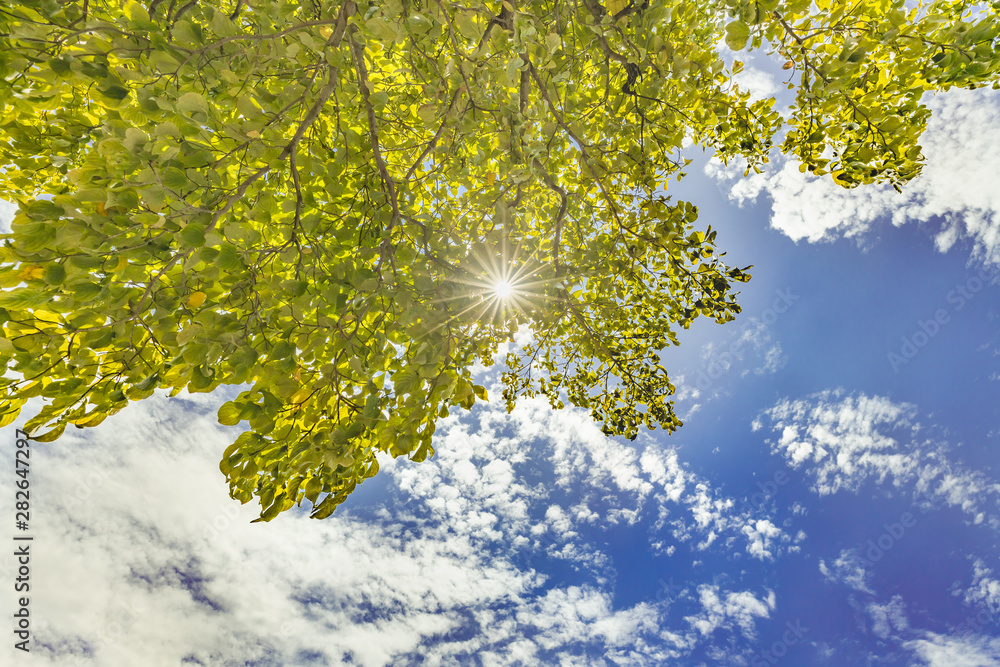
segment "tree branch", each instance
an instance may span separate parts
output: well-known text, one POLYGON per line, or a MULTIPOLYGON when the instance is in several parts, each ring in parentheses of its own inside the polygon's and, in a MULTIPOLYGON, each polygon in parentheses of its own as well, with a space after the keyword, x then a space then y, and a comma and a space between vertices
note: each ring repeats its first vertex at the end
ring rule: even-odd
POLYGON ((548 187, 559 195, 561 199, 561 205, 556 218, 554 247, 553 250, 553 261, 558 276, 559 270, 559 254, 561 242, 561 231, 562 223, 566 213, 568 204, 568 198, 566 192, 551 176, 538 158, 534 158, 534 164, 540 169, 543 179, 548 187))
POLYGON ((527 65, 557 123, 576 143, 583 155, 585 163, 611 209, 611 211, 619 225, 623 224, 614 201, 604 184, 603 180, 599 177, 590 161, 587 145, 569 126, 562 117, 551 98, 545 85, 533 64, 529 60, 527 65))
POLYGON ((367 113, 369 140, 380 176, 387 191, 392 209, 392 217, 391 226, 395 224, 400 217, 395 182, 389 173, 383 156, 381 152, 376 115, 370 99, 368 75, 364 57, 364 47, 354 40, 354 29, 348 36, 349 44, 355 63, 359 86, 363 102, 367 113))

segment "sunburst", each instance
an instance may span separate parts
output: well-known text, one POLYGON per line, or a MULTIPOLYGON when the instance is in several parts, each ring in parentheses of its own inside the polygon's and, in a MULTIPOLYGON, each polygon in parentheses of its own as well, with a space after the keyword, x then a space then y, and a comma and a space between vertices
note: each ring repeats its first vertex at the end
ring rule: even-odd
MULTIPOLYGON (((561 283, 563 280, 552 277, 542 278, 537 274, 542 265, 536 260, 536 252, 526 254, 520 245, 512 247, 502 240, 498 245, 492 247, 482 244, 473 245, 463 267, 463 276, 452 278, 456 285, 463 286, 453 294, 437 301, 463 304, 456 310, 452 310, 447 321, 463 320, 471 323, 474 328, 499 325, 505 328, 511 317, 518 319, 539 308, 551 297, 546 294, 548 285, 561 283)), ((444 322, 437 327, 445 326, 444 322)))
POLYGON ((470 287, 478 290, 483 303, 489 306, 489 313, 483 312, 487 320, 493 320, 498 316, 503 319, 512 312, 522 311, 529 301, 536 300, 543 296, 536 291, 544 281, 537 280, 532 267, 538 268, 533 256, 523 257, 519 246, 511 250, 503 243, 498 254, 479 255, 475 259, 482 272, 479 277, 467 281, 470 287))
POLYGON ((514 295, 515 289, 514 285, 506 280, 499 280, 493 287, 493 292, 496 298, 500 299, 502 301, 506 301, 514 295))
POLYGON ((476 319, 483 323, 498 323, 517 313, 524 311, 529 304, 536 304, 546 298, 540 290, 547 281, 538 279, 536 272, 539 266, 533 255, 526 257, 519 245, 512 248, 502 241, 498 247, 490 248, 480 245, 469 254, 466 276, 458 281, 466 286, 465 296, 477 296, 463 312, 474 311, 476 319))

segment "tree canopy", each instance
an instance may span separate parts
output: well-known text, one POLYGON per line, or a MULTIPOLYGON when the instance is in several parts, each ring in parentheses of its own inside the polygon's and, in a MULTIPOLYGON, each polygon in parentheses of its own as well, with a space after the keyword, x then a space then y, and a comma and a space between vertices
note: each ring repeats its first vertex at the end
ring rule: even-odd
POLYGON ((749 279, 746 270, 726 265, 713 231, 696 229, 697 207, 665 196, 666 182, 683 174, 686 150, 707 149, 756 171, 778 149, 846 187, 875 182, 901 187, 920 172, 926 91, 997 83, 997 8, 983 12, 970 2, 783 0, 578 0, 379 0, 152 0, 148 2, 9 0, 0 10, 0 197, 19 204, 0 253, 0 362, 0 424, 12 423, 31 396, 47 399, 25 427, 38 442, 56 439, 68 425, 89 427, 160 388, 206 393, 221 385, 251 385, 218 412, 222 424, 250 424, 225 452, 220 465, 237 500, 259 499, 264 521, 308 499, 317 518, 327 517, 359 483, 377 473, 377 451, 421 461, 431 455, 436 420, 487 395, 471 374, 524 324, 534 332, 531 341, 509 354, 502 377, 508 410, 524 395, 587 408, 607 433, 635 437, 641 427, 680 427, 660 353, 699 315, 723 324, 739 314, 733 286, 749 279), (774 99, 754 99, 734 82, 743 49, 767 50, 784 61, 796 102, 781 118, 774 99))

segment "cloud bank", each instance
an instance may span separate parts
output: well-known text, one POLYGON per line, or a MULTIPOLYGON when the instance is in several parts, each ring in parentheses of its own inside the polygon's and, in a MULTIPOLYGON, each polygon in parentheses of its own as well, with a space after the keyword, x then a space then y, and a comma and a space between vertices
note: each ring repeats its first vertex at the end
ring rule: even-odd
MULTIPOLYGON (((422 464, 385 459, 378 489, 321 523, 293 510, 270 523, 249 524, 258 512, 229 499, 217 458, 240 429, 217 425, 214 411, 227 397, 220 395, 154 396, 131 406, 95 429, 68 432, 55 443, 33 445, 32 470, 33 528, 39 548, 34 560, 35 660, 40 665, 178 665, 467 664, 473 657, 483 664, 663 664, 719 642, 748 641, 777 605, 773 591, 744 587, 710 568, 670 600, 656 599, 652 581, 647 599, 622 604, 615 599, 616 564, 606 545, 617 536, 653 525, 660 556, 691 559, 694 553, 742 553, 745 559, 772 560, 791 539, 766 517, 749 518, 682 462, 676 450, 647 442, 643 448, 608 438, 578 410, 551 411, 542 401, 529 401, 509 415, 501 406, 485 406, 440 424, 436 457, 422 464)), ((8 576, 13 565, 9 556, 0 566, 8 576)))

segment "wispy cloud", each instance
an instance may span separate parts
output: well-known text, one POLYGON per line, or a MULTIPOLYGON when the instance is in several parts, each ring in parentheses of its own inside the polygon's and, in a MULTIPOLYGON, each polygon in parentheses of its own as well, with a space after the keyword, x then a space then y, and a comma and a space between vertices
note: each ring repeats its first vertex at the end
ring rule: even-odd
POLYGON ((842 583, 858 591, 873 594, 869 581, 870 576, 862 560, 856 553, 854 549, 844 549, 835 560, 829 564, 822 558, 819 563, 819 569, 824 578, 835 583, 842 583))
MULTIPOLYGON (((916 420, 917 412, 914 405, 894 402, 882 396, 846 395, 838 390, 819 393, 800 400, 782 399, 766 412, 773 436, 767 440, 773 453, 783 456, 791 467, 804 470, 812 479, 812 489, 821 496, 844 491, 857 491, 861 485, 869 482, 897 490, 908 489, 919 501, 957 506, 970 515, 976 524, 986 519, 986 508, 995 507, 1000 496, 1000 484, 951 460, 946 442, 923 434, 925 430, 916 420)), ((997 524, 997 516, 990 515, 990 523, 997 524)))
POLYGON ((888 601, 882 604, 872 601, 867 604, 866 609, 871 621, 873 634, 883 639, 887 639, 893 634, 907 629, 909 624, 905 611, 905 607, 901 595, 895 595, 888 601))

